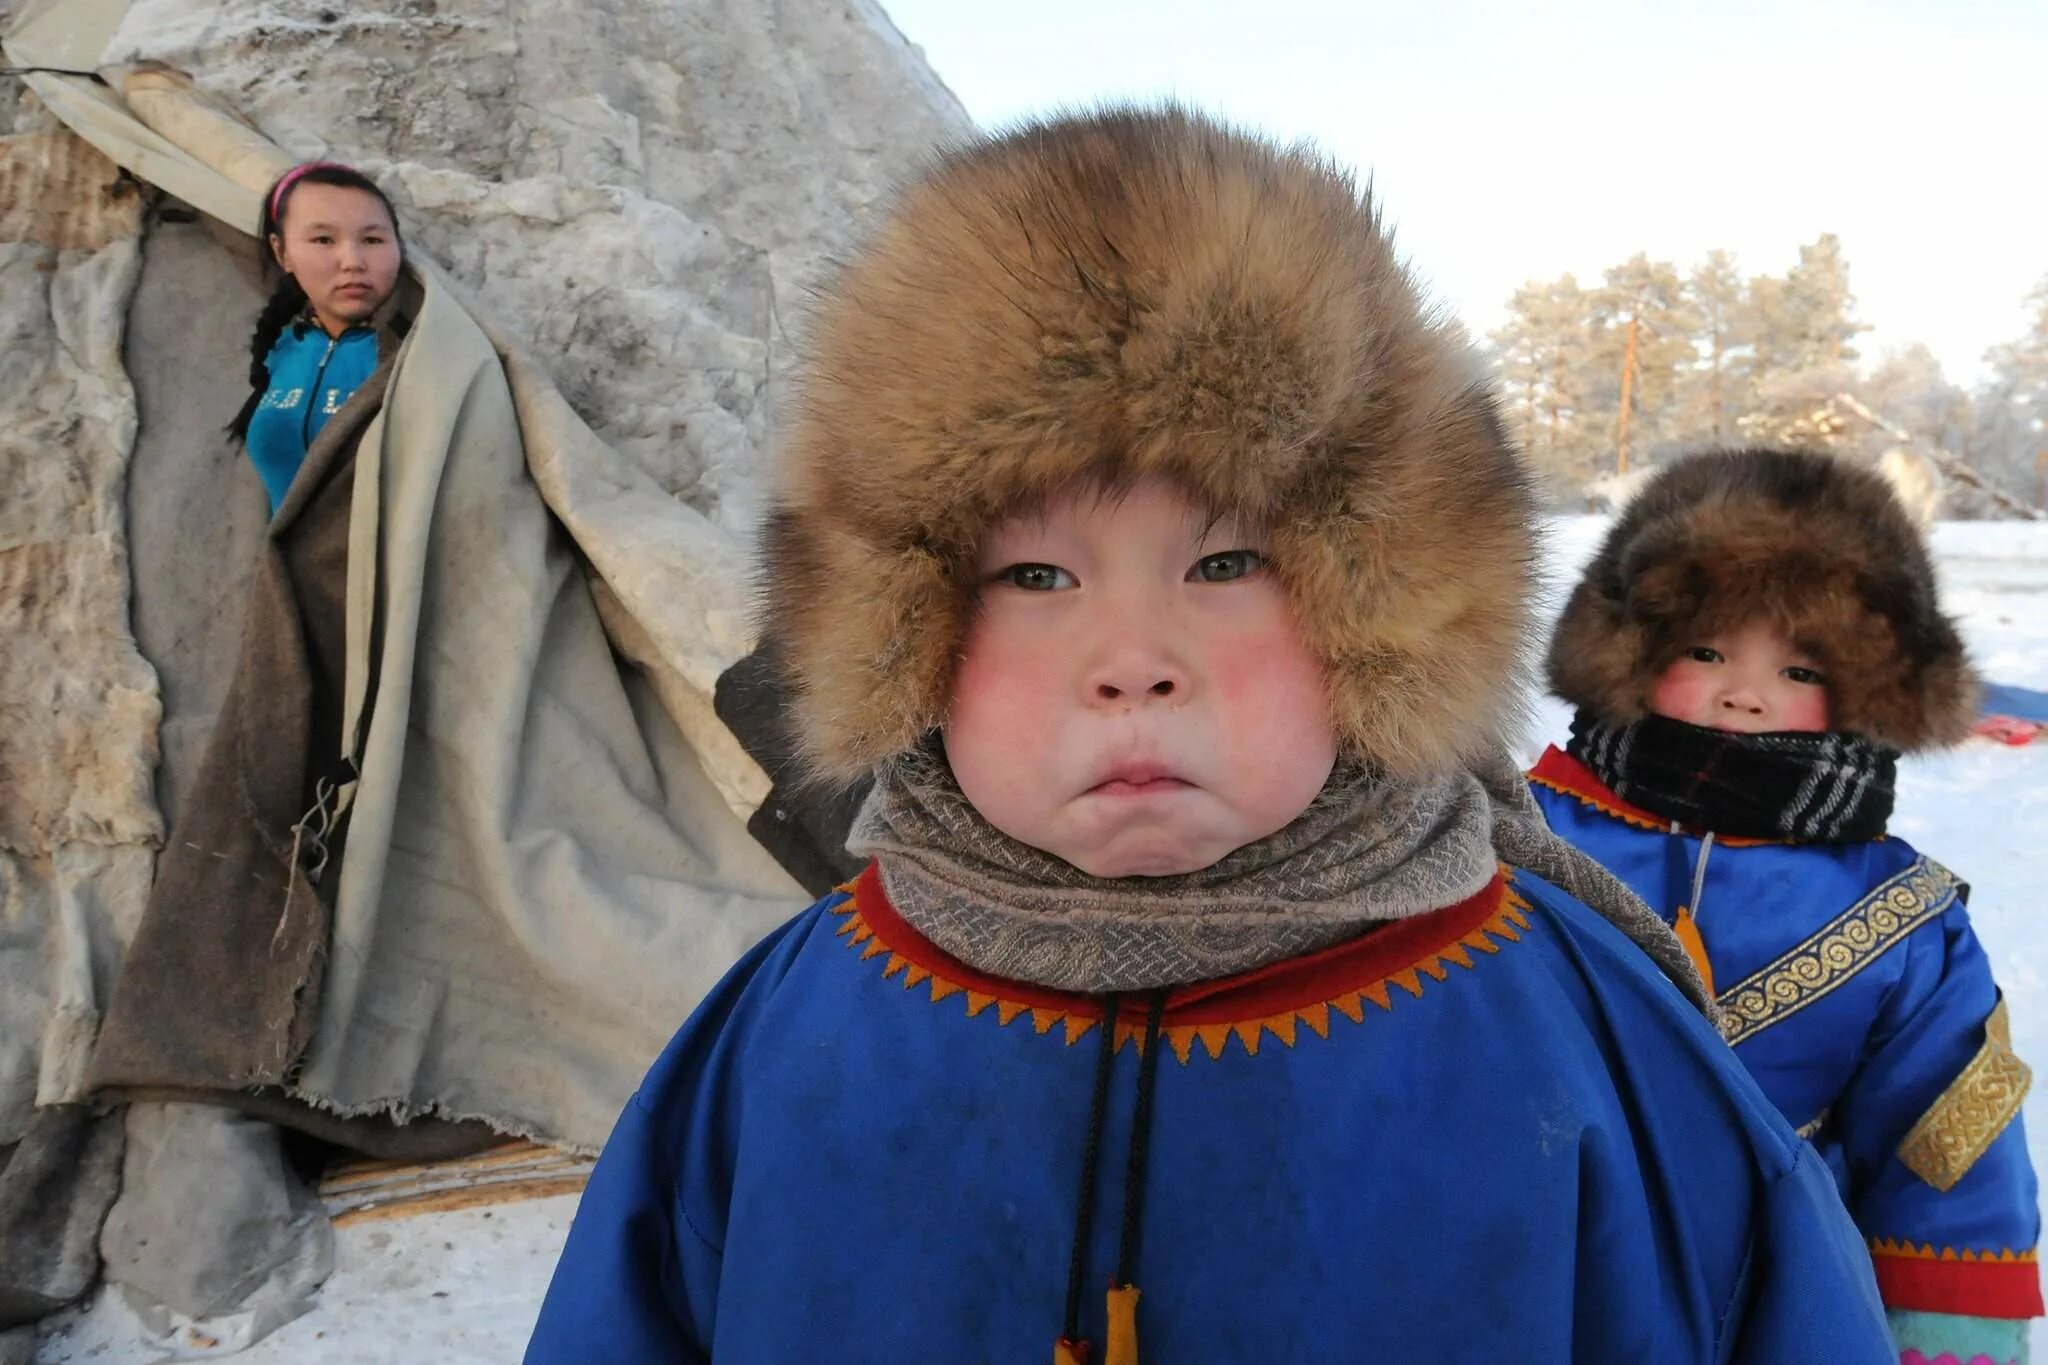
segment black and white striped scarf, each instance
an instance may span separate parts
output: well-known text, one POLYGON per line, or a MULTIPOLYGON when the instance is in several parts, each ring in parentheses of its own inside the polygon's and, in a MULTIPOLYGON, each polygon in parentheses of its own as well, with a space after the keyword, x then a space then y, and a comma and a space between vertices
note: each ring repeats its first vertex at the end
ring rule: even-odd
POLYGON ((1622 799, 1685 826, 1733 836, 1807 843, 1857 843, 1883 834, 1894 804, 1896 751, 1842 732, 1739 734, 1701 727, 1655 715, 1621 725, 1580 712, 1574 718, 1567 750, 1622 799))

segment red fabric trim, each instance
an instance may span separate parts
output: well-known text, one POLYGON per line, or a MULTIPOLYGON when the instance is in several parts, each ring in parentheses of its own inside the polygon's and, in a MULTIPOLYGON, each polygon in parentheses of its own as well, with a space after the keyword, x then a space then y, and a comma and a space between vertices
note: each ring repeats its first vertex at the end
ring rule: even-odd
POLYGON ((2007 1319, 2026 1319, 2045 1315, 2037 1262, 2034 1258, 1972 1260, 1918 1255, 1899 1255, 1873 1251, 1873 1263, 1882 1301, 1893 1309, 2007 1319))
MULTIPOLYGON (((1579 761, 1554 746, 1549 746, 1528 774, 1531 781, 1573 797, 1609 815, 1655 832, 1669 833, 1673 822, 1669 819, 1627 802, 1603 784, 1596 775, 1579 761)), ((1754 847, 1783 842, 1764 838, 1716 835, 1716 842, 1723 847, 1754 847)), ((1697 837, 1705 831, 1696 826, 1681 826, 1682 831, 1697 837)))
MULTIPOLYGON (((1236 976, 1175 988, 1168 995, 1162 1021, 1165 1026, 1240 1023, 1307 1008, 1379 983, 1460 942, 1503 909, 1505 882, 1498 874, 1479 894, 1444 909, 1391 923, 1368 934, 1305 957, 1291 959, 1236 976)), ((891 906, 873 860, 854 883, 854 907, 885 949, 913 965, 974 992, 1092 1020, 1101 1016, 1099 998, 1056 991, 982 973, 958 961, 922 937, 891 906)))
POLYGON ((1582 763, 1554 746, 1549 746, 1529 773, 1531 780, 1581 800, 1607 813, 1657 831, 1669 831, 1671 821, 1625 801, 1608 788, 1582 763))

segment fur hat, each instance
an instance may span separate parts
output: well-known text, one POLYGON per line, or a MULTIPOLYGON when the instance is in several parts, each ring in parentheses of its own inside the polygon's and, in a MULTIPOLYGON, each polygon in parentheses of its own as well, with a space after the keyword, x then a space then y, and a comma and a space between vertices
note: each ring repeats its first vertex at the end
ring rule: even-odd
POLYGON ((1310 645, 1324 663, 1341 745, 1396 775, 1444 769, 1491 747, 1518 712, 1533 548, 1531 495, 1469 349, 1424 308, 1368 201, 1328 162, 1172 109, 1107 111, 1031 124, 943 155, 820 295, 765 533, 765 634, 779 649, 793 691, 798 753, 817 777, 847 781, 941 725, 974 600, 971 566, 981 540, 1007 517, 1075 485, 1167 477, 1198 505, 1261 529, 1310 645))
POLYGON ((1550 686, 1563 699, 1602 717, 1626 721, 1644 715, 1653 681, 1688 648, 1709 636, 1762 618, 1817 658, 1827 679, 1832 727, 1905 751, 1954 742, 1966 735, 1975 713, 1976 682, 1953 622, 1940 612, 1930 559, 1906 511, 1880 475, 1819 453, 1743 450, 1710 452, 1682 459, 1661 472, 1624 511, 1573 593, 1560 620, 1548 653, 1550 686))

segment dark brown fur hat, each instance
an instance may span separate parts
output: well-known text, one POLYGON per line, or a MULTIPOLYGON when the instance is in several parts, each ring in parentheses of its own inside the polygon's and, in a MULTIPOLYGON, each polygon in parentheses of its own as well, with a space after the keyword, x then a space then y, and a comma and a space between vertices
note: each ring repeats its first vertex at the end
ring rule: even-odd
POLYGON ((1966 735, 1975 712, 1976 682, 1953 622, 1940 612, 1930 558, 1908 515, 1880 475, 1820 453, 1744 450, 1710 452, 1682 459, 1661 472, 1624 511, 1574 591, 1553 635, 1548 661, 1551 690, 1582 709, 1619 721, 1642 716, 1656 676, 1701 638, 1763 618, 1817 658, 1827 679, 1832 727, 1907 751, 1954 742, 1966 735))
POLYGON ((1347 752, 1402 775, 1446 768, 1495 744, 1522 697, 1533 500, 1469 350, 1425 310, 1368 201, 1328 162, 1170 109, 1107 111, 1029 125, 942 156, 821 294, 780 462, 765 542, 765 634, 779 649, 793 690, 799 753, 817 777, 849 780, 941 724, 974 599, 970 568, 980 540, 1004 518, 1071 487, 1167 477, 1199 505, 1262 528, 1310 644, 1325 662, 1337 728, 1347 752))

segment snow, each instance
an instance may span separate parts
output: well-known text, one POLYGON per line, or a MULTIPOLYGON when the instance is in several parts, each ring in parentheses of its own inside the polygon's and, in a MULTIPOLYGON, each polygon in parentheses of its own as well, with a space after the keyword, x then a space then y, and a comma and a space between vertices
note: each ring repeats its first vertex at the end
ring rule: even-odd
MULTIPOLYGON (((337 1230, 336 1268, 313 1310, 233 1357, 241 1365, 398 1365, 429 1361, 442 1365, 503 1365, 520 1359, 575 1208, 575 1196, 562 1196, 480 1210, 422 1214, 408 1218, 350 1224, 337 1230)), ((123 1365, 219 1357, 199 1350, 176 1353, 151 1345, 152 1336, 116 1293, 103 1293, 85 1314, 65 1319, 41 1344, 36 1365, 123 1365)))
MULTIPOLYGON (((475 1211, 352 1225, 337 1233, 337 1268, 315 1309, 236 1358, 254 1365, 380 1365, 407 1361, 504 1362, 519 1358, 573 1212, 574 1198, 562 1197, 475 1211)), ((2010 1002, 2016 1049, 2048 1067, 2048 848, 2048 741, 2016 749, 1977 739, 1948 754, 1903 762, 1895 830, 1971 883, 1970 913, 2010 1002)), ((2048 524, 1944 523, 1933 534, 1946 609, 1958 618, 1981 672, 2000 682, 2048 691, 2048 524)), ((39 1364, 155 1362, 175 1357, 148 1344, 148 1334, 115 1295, 102 1295, 87 1313, 59 1318, 35 1357, 39 1364)), ((1552 522, 1547 590, 1553 606, 1594 549, 1608 522, 1597 517, 1564 517, 1552 522)), ((2048 1171, 2048 1099, 2038 1087, 2024 1108, 2036 1170, 2048 1171)), ((1563 739, 1569 712, 1548 698, 1538 707, 1535 742, 1563 739)), ((2048 1352, 2048 1322, 2036 1325, 2035 1353, 2048 1352)))

